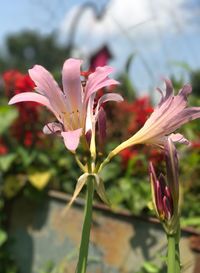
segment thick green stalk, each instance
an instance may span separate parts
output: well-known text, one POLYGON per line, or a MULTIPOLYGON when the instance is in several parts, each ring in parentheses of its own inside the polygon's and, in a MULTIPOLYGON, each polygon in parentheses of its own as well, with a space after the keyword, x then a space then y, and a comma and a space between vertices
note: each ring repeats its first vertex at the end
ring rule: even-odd
POLYGON ((168 271, 166 272, 171 273, 175 273, 175 263, 176 265, 175 258, 175 237, 172 235, 168 235, 168 250, 167 259, 168 271))
POLYGON ((167 259, 168 273, 180 273, 180 262, 179 245, 179 231, 175 234, 169 235, 167 236, 168 240, 168 252, 167 259))
POLYGON ((81 241, 79 253, 79 256, 77 268, 77 273, 85 273, 86 271, 88 254, 89 242, 91 225, 92 215, 92 208, 94 189, 94 182, 93 177, 89 177, 88 179, 87 186, 87 194, 85 206, 84 216, 84 220, 83 224, 81 241))

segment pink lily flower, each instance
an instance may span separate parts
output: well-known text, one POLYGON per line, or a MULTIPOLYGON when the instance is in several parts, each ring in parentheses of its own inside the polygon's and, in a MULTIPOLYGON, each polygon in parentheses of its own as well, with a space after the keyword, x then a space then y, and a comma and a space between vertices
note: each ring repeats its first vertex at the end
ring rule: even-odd
POLYGON ((130 138, 122 143, 113 150, 108 156, 107 161, 124 149, 133 145, 138 144, 150 144, 158 146, 163 148, 166 140, 169 135, 172 141, 186 144, 190 144, 188 140, 184 138, 184 136, 178 133, 174 134, 172 133, 184 124, 190 121, 195 119, 200 118, 200 107, 187 107, 187 96, 191 93, 192 89, 189 84, 184 85, 177 95, 175 96, 172 84, 170 80, 165 80, 166 88, 166 92, 164 96, 163 92, 159 89, 158 90, 161 94, 161 100, 142 128, 134 135, 130 138))
POLYGON ((50 73, 43 67, 39 65, 35 65, 32 69, 29 70, 29 74, 36 86, 35 90, 38 92, 26 92, 15 95, 9 102, 10 105, 21 102, 29 101, 36 102, 45 106, 54 114, 58 121, 59 122, 51 122, 44 126, 43 131, 46 134, 50 134, 55 133, 61 135, 63 138, 66 148, 73 152, 75 151, 78 146, 80 141, 80 137, 90 131, 94 133, 95 124, 99 118, 102 104, 108 101, 123 101, 121 95, 113 93, 103 95, 99 100, 94 111, 94 99, 97 91, 102 88, 112 85, 118 84, 118 82, 112 79, 108 78, 108 75, 113 72, 113 68, 108 66, 101 67, 97 67, 95 71, 91 74, 89 76, 84 88, 81 83, 80 72, 81 60, 72 58, 65 61, 62 72, 62 76, 63 92, 60 88, 50 73))

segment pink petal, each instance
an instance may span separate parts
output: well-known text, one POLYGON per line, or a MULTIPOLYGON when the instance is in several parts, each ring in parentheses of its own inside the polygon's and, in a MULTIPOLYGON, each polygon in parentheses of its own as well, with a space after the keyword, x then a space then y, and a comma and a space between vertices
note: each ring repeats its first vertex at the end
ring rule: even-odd
POLYGON ((85 101, 87 101, 91 95, 92 94, 102 88, 107 87, 105 86, 115 85, 119 84, 119 82, 108 78, 108 75, 113 72, 113 68, 108 66, 103 66, 105 67, 100 67, 96 68, 96 71, 89 76, 88 79, 85 90, 85 101))
POLYGON ((98 124, 99 134, 100 142, 104 142, 106 138, 106 114, 103 108, 101 107, 99 111, 98 118, 98 124))
POLYGON ((179 173, 179 167, 178 156, 177 151, 172 139, 174 137, 172 136, 177 136, 173 139, 177 141, 175 138, 179 136, 180 138, 181 134, 177 134, 175 135, 173 135, 167 138, 166 142, 164 143, 165 153, 166 168, 168 184, 172 197, 174 204, 176 204, 179 197, 179 181, 178 177, 179 173))
POLYGON ((165 100, 166 100, 173 95, 173 86, 171 80, 167 79, 164 79, 166 87, 166 89, 165 100))
POLYGON ((29 101, 30 102, 35 102, 41 104, 45 106, 53 112, 54 112, 51 105, 49 101, 45 96, 32 92, 23 92, 25 93, 20 93, 11 98, 11 99, 8 104, 10 105, 15 104, 21 102, 29 101))
POLYGON ((52 106, 55 110, 58 113, 62 111, 62 112, 66 111, 66 103, 65 98, 63 94, 58 85, 51 74, 43 67, 39 65, 35 65, 32 69, 29 69, 29 75, 36 85, 36 90, 40 93, 46 96, 49 100, 52 106))
POLYGON ((53 123, 49 123, 44 126, 43 131, 44 134, 59 134, 63 131, 63 127, 62 124, 55 122, 51 122, 53 123))
POLYGON ((172 211, 171 207, 169 203, 169 201, 166 196, 164 196, 162 202, 163 200, 163 210, 165 215, 165 219, 166 218, 169 220, 172 216, 172 211))
POLYGON ((97 109, 104 103, 108 101, 114 101, 119 102, 123 101, 123 97, 119 94, 115 93, 107 93, 109 94, 105 94, 102 96, 101 97, 98 102, 97 109))
MULTIPOLYGON (((166 84, 167 88, 165 97, 162 97, 161 102, 156 108, 144 125, 142 130, 149 139, 154 138, 160 138, 165 135, 168 135, 180 127, 180 126, 189 121, 200 117, 200 107, 194 107, 186 108, 187 104, 187 97, 191 92, 191 85, 185 85, 179 92, 178 96, 173 96, 172 86, 169 80, 166 80, 166 84)), ((182 140, 182 142, 186 143, 186 139, 182 140)))
POLYGON ((158 212, 161 214, 162 214, 163 210, 162 194, 161 190, 161 186, 158 180, 156 180, 155 183, 155 199, 157 207, 158 212))
POLYGON ((157 179, 157 178, 154 167, 151 161, 150 160, 149 167, 149 172, 152 177, 153 186, 155 189, 155 182, 157 179))
POLYGON ((62 138, 63 136, 64 143, 67 149, 68 149, 73 152, 76 150, 79 144, 81 133, 82 135, 82 128, 80 128, 73 131, 63 132, 61 132, 62 138))
POLYGON ((155 89, 161 94, 161 99, 159 103, 155 109, 159 108, 164 105, 165 105, 165 107, 170 104, 173 96, 173 87, 172 82, 168 79, 164 79, 166 87, 166 90, 165 95, 164 95, 162 90, 159 88, 155 89), (167 105, 166 102, 166 101, 168 101, 167 105))
POLYGON ((181 90, 179 91, 179 95, 185 97, 186 101, 188 96, 192 91, 192 88, 190 84, 185 84, 181 90))
POLYGON ((178 142, 182 144, 189 145, 190 143, 182 134, 178 133, 174 134, 173 132, 172 134, 169 135, 171 136, 169 136, 172 141, 174 142, 178 142))
POLYGON ((195 119, 200 118, 200 107, 188 107, 190 108, 186 108, 170 119, 169 118, 168 127, 169 133, 171 133, 172 132, 178 128, 182 125, 190 121, 195 119))
POLYGON ((93 111, 94 107, 94 104, 95 94, 92 94, 89 99, 87 106, 87 110, 86 119, 85 130, 87 134, 88 131, 92 131, 93 127, 93 122, 95 122, 93 111))
POLYGON ((71 107, 71 111, 74 110, 76 111, 77 109, 81 111, 82 105, 82 87, 80 77, 80 67, 82 63, 82 60, 76 59, 72 59, 72 58, 66 60, 63 66, 62 75, 62 79, 64 92, 68 101, 69 101, 71 107))
POLYGON ((45 106, 52 112, 59 121, 61 121, 59 115, 53 108, 51 104, 48 99, 44 96, 37 93, 31 92, 26 92, 18 94, 11 98, 11 99, 8 104, 11 105, 17 103, 29 101, 30 102, 35 102, 45 106))
POLYGON ((187 105, 187 98, 190 93, 191 93, 192 89, 190 85, 188 84, 186 85, 184 85, 182 89, 179 91, 178 95, 173 97, 173 102, 171 107, 170 108, 170 112, 174 114, 172 115, 176 115, 176 113, 178 113, 182 111, 187 105))
POLYGON ((171 193, 168 186, 165 186, 164 193, 164 194, 167 198, 168 202, 169 200, 169 205, 171 213, 172 215, 173 211, 173 201, 171 193))

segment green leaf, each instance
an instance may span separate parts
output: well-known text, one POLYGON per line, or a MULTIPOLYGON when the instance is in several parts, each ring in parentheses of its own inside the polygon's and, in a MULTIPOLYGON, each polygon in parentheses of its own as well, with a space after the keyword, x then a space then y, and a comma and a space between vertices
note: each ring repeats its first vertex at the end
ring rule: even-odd
POLYGON ((183 61, 171 61, 170 63, 171 65, 179 67, 187 71, 187 72, 191 72, 192 70, 192 69, 188 63, 183 61))
POLYGON ((11 125, 17 117, 18 116, 18 112, 13 106, 12 108, 9 106, 3 105, 5 106, 0 106, 0 125, 1 123, 0 130, 0 134, 3 134, 11 125))
POLYGON ((7 155, 2 155, 0 158, 0 170, 4 172, 8 171, 8 170, 11 166, 13 162, 16 158, 16 154, 9 154, 7 155))
POLYGON ((159 270, 158 266, 157 266, 150 262, 144 262, 143 267, 148 273, 158 273, 159 271, 159 270))
POLYGON ((0 229, 0 247, 6 242, 8 237, 6 232, 5 231, 0 229))
POLYGON ((125 198, 129 198, 130 197, 132 193, 132 189, 133 179, 127 178, 126 177, 124 178, 119 179, 119 188, 121 195, 122 193, 125 198))
POLYGON ((30 164, 31 166, 31 164, 35 158, 37 154, 35 150, 31 152, 27 150, 23 147, 18 147, 17 152, 22 163, 23 163, 23 167, 28 167, 30 164))
POLYGON ((97 193, 103 202, 109 206, 110 207, 111 205, 106 193, 103 180, 97 175, 94 175, 95 179, 95 185, 97 193))
POLYGON ((66 206, 63 211, 62 214, 64 215, 68 210, 71 206, 76 198, 79 194, 83 187, 86 183, 89 175, 89 173, 85 173, 83 174, 78 178, 74 192, 70 201, 66 206))
POLYGON ((133 173, 133 170, 138 168, 136 167, 138 166, 136 166, 139 160, 144 161, 146 160, 144 155, 142 154, 140 154, 130 159, 128 163, 127 169, 125 175, 127 177, 132 177, 133 173))
POLYGON ((15 176, 13 175, 7 176, 4 181, 3 191, 4 195, 8 198, 11 198, 15 196, 21 189, 25 184, 26 180, 26 176, 20 174, 15 176))
POLYGON ((101 175, 103 181, 106 182, 109 180, 113 180, 117 177, 118 177, 119 174, 121 170, 118 165, 119 164, 111 163, 109 164, 102 170, 101 175))
POLYGON ((185 218, 186 219, 182 218, 181 221, 181 225, 185 227, 186 226, 196 226, 200 227, 200 217, 198 216, 195 217, 185 218))
POLYGON ((116 207, 124 201, 124 197, 122 193, 121 195, 121 192, 118 187, 114 187, 115 186, 111 187, 111 188, 107 190, 107 195, 110 202, 113 208, 116 207))
POLYGON ((128 75, 133 59, 134 60, 136 54, 135 53, 131 53, 128 57, 128 58, 125 65, 125 70, 128 75))
POLYGON ((38 162, 45 166, 45 165, 49 165, 50 161, 50 159, 47 154, 43 153, 42 154, 41 152, 37 154, 37 156, 38 162))

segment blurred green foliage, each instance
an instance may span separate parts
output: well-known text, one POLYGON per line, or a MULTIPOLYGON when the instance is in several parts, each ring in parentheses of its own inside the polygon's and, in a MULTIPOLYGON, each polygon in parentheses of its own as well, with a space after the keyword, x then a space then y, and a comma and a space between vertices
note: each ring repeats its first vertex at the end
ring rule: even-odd
POLYGON ((31 67, 35 64, 39 64, 44 66, 52 72, 59 71, 63 64, 63 60, 65 60, 69 55, 69 51, 68 47, 64 45, 60 45, 57 41, 56 33, 50 34, 45 36, 33 31, 25 31, 18 34, 12 34, 7 37, 5 44, 6 52, 2 52, 0 55, 0 73, 8 69, 17 69, 20 71, 25 72, 31 67))

